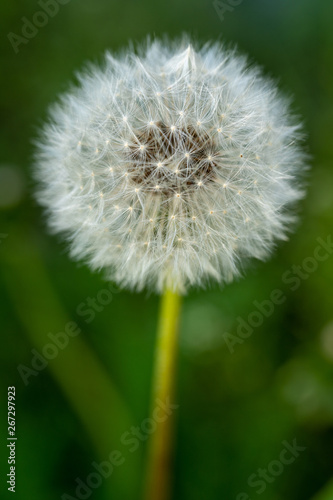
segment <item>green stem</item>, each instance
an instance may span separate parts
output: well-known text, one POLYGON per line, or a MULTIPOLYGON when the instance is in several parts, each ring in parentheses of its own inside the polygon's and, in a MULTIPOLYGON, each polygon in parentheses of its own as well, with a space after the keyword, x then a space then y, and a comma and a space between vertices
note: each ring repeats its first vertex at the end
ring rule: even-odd
POLYGON ((156 428, 151 437, 148 447, 148 453, 147 472, 145 490, 145 500, 166 500, 170 499, 171 485, 170 465, 172 453, 172 445, 173 415, 166 415, 164 421, 157 422, 157 420, 162 420, 162 418, 156 418, 154 413, 158 406, 159 401, 164 403, 173 402, 173 397, 178 334, 178 329, 181 301, 179 294, 169 290, 166 290, 162 297, 157 340, 152 392, 151 409, 151 414, 152 418, 156 424, 156 428))

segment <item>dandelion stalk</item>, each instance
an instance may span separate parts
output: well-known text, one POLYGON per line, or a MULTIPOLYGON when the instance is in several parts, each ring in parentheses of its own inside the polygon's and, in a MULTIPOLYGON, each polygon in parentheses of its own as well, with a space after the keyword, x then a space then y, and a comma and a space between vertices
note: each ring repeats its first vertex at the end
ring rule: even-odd
MULTIPOLYGON (((151 410, 152 418, 156 421, 154 417, 157 401, 172 401, 174 392, 175 371, 177 347, 179 315, 180 315, 181 298, 178 293, 167 289, 162 296, 158 329, 152 391, 151 410)), ((145 490, 145 500, 168 500, 171 485, 170 476, 170 466, 172 451, 172 441, 173 415, 171 414, 160 422, 156 422, 157 426, 148 445, 148 453, 147 472, 145 490)))

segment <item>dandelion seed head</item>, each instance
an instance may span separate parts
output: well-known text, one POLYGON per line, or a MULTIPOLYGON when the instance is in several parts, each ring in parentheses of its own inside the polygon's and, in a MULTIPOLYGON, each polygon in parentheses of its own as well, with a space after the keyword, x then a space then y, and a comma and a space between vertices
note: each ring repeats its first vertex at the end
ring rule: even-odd
POLYGON ((186 42, 172 43, 152 41, 136 53, 124 53, 117 57, 107 53, 102 67, 91 68, 80 76, 78 87, 62 96, 57 104, 50 109, 50 121, 44 128, 38 146, 35 176, 39 183, 38 200, 46 207, 51 229, 67 235, 73 258, 86 260, 93 269, 104 269, 108 277, 122 286, 139 290, 148 287, 160 292, 167 286, 184 292, 191 286, 204 286, 211 278, 221 283, 230 281, 239 275, 249 258, 266 260, 278 240, 284 239, 294 218, 289 208, 304 195, 299 182, 306 167, 306 157, 301 149, 302 132, 297 120, 290 114, 288 101, 279 94, 274 83, 264 77, 257 68, 248 66, 246 58, 217 44, 194 48, 186 42))

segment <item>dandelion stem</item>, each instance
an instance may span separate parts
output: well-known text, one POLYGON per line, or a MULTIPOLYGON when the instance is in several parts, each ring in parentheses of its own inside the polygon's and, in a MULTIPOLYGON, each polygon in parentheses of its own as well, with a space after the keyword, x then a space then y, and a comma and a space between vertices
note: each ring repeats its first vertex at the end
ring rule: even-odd
POLYGON ((168 500, 171 492, 170 467, 172 453, 173 405, 173 393, 174 387, 179 315, 180 315, 181 298, 179 294, 167 289, 162 296, 160 311, 153 378, 151 409, 151 416, 157 427, 152 434, 148 446, 148 457, 145 496, 145 500, 168 500))

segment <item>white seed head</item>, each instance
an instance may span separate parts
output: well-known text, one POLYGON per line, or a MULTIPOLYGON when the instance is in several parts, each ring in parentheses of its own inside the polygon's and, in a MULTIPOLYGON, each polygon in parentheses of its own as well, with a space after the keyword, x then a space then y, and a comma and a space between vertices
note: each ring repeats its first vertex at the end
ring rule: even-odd
POLYGON ((80 86, 64 95, 51 110, 49 122, 38 145, 36 177, 39 182, 38 200, 47 208, 50 224, 54 231, 63 232, 69 239, 73 258, 85 258, 93 269, 105 269, 109 278, 126 287, 139 290, 147 286, 160 292, 167 286, 185 292, 190 285, 203 285, 210 277, 225 283, 238 276, 247 258, 264 259, 268 257, 276 241, 284 238, 293 217, 289 212, 290 205, 304 194, 299 187, 300 174, 305 170, 305 157, 300 147, 301 132, 299 124, 290 116, 288 102, 278 93, 274 84, 262 76, 259 70, 248 66, 245 58, 216 44, 195 49, 189 44, 168 44, 155 41, 149 43, 139 54, 129 53, 114 57, 107 53, 102 68, 95 67, 80 76, 80 86))

